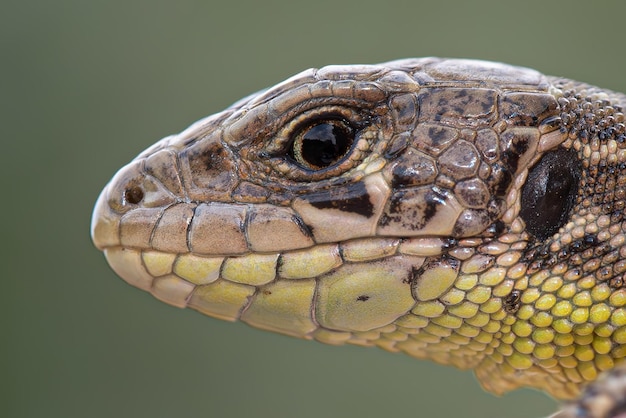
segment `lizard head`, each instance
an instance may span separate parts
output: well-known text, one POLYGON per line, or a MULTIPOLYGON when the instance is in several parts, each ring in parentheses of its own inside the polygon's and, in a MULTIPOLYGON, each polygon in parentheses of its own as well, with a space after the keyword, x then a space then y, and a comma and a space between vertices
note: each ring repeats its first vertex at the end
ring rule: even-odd
POLYGON ((101 193, 92 219, 92 237, 115 271, 128 282, 173 305, 193 308, 217 318, 242 321, 257 327, 322 342, 370 345, 475 370, 486 388, 499 393, 523 384, 540 387, 562 398, 577 393, 579 383, 622 356, 619 318, 596 337, 606 346, 598 363, 570 353, 560 362, 559 349, 575 328, 585 335, 621 314, 626 298, 621 287, 626 269, 623 222, 626 150, 621 97, 578 83, 547 77, 528 69, 478 61, 427 58, 367 66, 331 66, 304 72, 194 124, 181 134, 164 138, 119 171, 101 193), (579 367, 577 380, 566 370, 579 367))

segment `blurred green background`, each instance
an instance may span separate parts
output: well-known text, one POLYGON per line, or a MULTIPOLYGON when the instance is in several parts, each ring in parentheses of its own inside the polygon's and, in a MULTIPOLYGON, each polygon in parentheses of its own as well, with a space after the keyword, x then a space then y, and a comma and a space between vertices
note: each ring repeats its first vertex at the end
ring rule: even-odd
POLYGON ((90 211, 100 190, 118 168, 161 137, 179 131, 198 118, 219 111, 241 97, 309 67, 335 63, 372 63, 403 57, 432 55, 492 59, 536 68, 545 73, 565 76, 626 92, 623 19, 626 14, 626 2, 542 2, 317 0, 312 2, 243 0, 221 3, 195 0, 165 1, 100 0, 4 1, 0 4, 1 208, 1 275, 0 416, 5 417, 417 417, 541 417, 556 408, 556 402, 538 392, 523 389, 499 398, 482 391, 472 374, 373 349, 330 346, 288 338, 169 307, 118 279, 92 245, 89 236, 90 211))

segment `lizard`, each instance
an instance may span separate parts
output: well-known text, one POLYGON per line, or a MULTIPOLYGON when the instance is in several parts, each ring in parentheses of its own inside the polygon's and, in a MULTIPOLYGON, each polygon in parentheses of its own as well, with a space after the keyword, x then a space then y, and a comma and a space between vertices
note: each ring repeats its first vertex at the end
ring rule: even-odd
POLYGON ((546 76, 532 69, 478 60, 425 58, 398 60, 375 65, 334 65, 307 70, 199 121, 177 135, 165 137, 119 170, 100 194, 92 216, 91 236, 115 272, 129 283, 176 307, 191 308, 218 319, 242 321, 254 327, 324 343, 372 346, 473 371, 485 389, 498 395, 522 386, 541 389, 557 399, 580 399, 561 413, 573 416, 615 416, 624 409, 622 362, 626 352, 626 220, 626 131, 624 117, 625 95, 564 78, 546 76))

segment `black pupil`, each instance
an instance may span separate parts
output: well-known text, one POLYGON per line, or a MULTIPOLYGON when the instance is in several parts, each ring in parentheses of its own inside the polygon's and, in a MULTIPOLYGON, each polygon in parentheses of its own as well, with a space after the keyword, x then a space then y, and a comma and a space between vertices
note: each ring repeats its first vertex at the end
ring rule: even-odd
POLYGON ((309 166, 308 168, 317 169, 328 167, 343 157, 350 148, 352 141, 352 133, 350 129, 341 122, 330 122, 326 123, 320 123, 306 130, 300 137, 294 146, 299 147, 295 152, 297 161, 301 157, 303 163, 309 166))

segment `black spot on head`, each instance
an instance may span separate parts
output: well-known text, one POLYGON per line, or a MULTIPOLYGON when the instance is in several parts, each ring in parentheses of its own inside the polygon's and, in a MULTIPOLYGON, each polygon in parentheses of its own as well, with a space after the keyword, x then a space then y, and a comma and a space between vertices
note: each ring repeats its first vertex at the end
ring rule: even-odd
POLYGON ((397 164, 393 169, 392 186, 394 189, 405 186, 411 185, 414 177, 414 173, 412 167, 408 167, 403 164, 397 164))
POLYGON ((503 309, 508 313, 514 313, 518 311, 520 307, 521 292, 518 290, 513 290, 509 295, 504 298, 503 303, 503 309))
POLYGON ((450 139, 449 136, 448 131, 437 126, 433 126, 428 128, 428 136, 435 147, 436 146, 440 146, 447 143, 450 139))
POLYGON ((502 165, 497 163, 492 166, 491 173, 487 180, 487 183, 490 184, 494 193, 495 197, 504 198, 512 181, 512 175, 510 170, 502 165))
POLYGON ((492 110, 493 106, 493 99, 489 100, 481 101, 480 104, 482 112, 485 114, 489 113, 492 110))
POLYGON ((491 232, 496 236, 502 235, 504 232, 506 227, 505 223, 501 220, 497 220, 492 226, 490 229, 490 233, 491 232))
POLYGON ((510 143, 508 147, 502 154, 503 160, 512 173, 517 171, 520 157, 528 151, 529 147, 529 137, 523 136, 513 136, 510 143))
POLYGON ((422 188, 416 188, 400 189, 392 194, 382 215, 378 225, 385 226, 395 223, 400 225, 403 228, 417 231, 421 229, 435 217, 440 207, 448 204, 448 199, 445 192, 437 187, 432 187, 424 192, 422 188))
POLYGON ((370 299, 370 296, 365 295, 362 295, 358 296, 356 300, 359 301, 366 301, 370 299))
POLYGON ((426 195, 425 203, 425 207, 423 213, 423 223, 426 224, 436 215, 438 207, 446 205, 445 199, 439 192, 438 194, 438 189, 436 189, 426 195))
POLYGON ((596 236, 595 235, 587 234, 583 237, 583 242, 585 246, 585 248, 589 248, 594 246, 598 244, 597 243, 598 241, 596 236))
POLYGON ((369 219, 374 213, 374 207, 368 192, 363 182, 358 182, 315 193, 305 197, 311 205, 319 209, 336 209, 343 212, 356 213, 369 219))
POLYGON ((581 163, 575 151, 560 148, 554 151, 545 154, 539 162, 530 169, 528 177, 522 190, 520 215, 526 224, 527 231, 539 240, 543 241, 557 232, 568 221, 570 212, 576 201, 581 175, 581 163))
MULTIPOLYGON (((455 113, 458 114, 463 114, 463 113, 465 110, 465 106, 458 105, 456 106, 451 106, 455 113)), ((463 102, 462 105, 466 105, 468 103, 463 102)))

